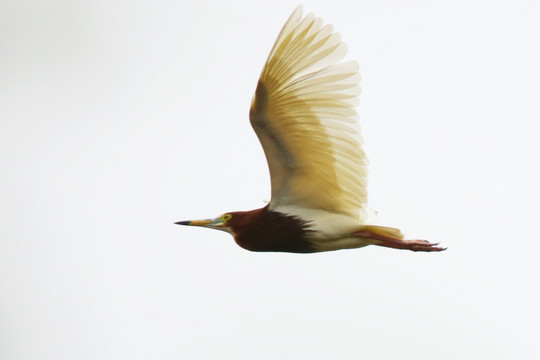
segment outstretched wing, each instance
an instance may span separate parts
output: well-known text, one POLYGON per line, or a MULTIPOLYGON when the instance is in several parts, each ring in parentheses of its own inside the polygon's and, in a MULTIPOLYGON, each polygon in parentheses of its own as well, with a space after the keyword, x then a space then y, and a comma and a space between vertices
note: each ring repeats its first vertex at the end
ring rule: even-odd
POLYGON ((366 204, 366 159, 361 147, 361 141, 355 108, 358 102, 359 85, 358 65, 354 62, 338 63, 346 53, 346 48, 331 25, 322 26, 322 20, 309 13, 302 20, 302 8, 298 7, 289 18, 278 37, 262 71, 251 107, 250 116, 251 123, 263 147, 270 171, 272 196, 269 206, 272 210, 282 206, 296 206, 312 209, 321 209, 358 218, 366 204))

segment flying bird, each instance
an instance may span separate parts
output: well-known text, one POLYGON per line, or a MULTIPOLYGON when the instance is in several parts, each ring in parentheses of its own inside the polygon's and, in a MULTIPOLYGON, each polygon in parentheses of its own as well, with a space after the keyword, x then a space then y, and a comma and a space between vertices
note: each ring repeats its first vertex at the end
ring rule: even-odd
POLYGON ((428 252, 446 250, 436 244, 423 240, 404 240, 401 231, 395 228, 373 225, 372 211, 367 207, 366 182, 366 157, 361 146, 360 132, 355 108, 358 104, 359 82, 358 66, 356 62, 340 62, 347 52, 346 47, 330 24, 325 25, 311 13, 302 18, 302 8, 300 5, 285 23, 268 57, 260 76, 250 110, 250 122, 262 145, 268 164, 271 180, 271 201, 264 207, 250 211, 228 212, 216 218, 201 220, 180 221, 175 224, 205 227, 229 232, 241 248, 253 251, 308 253, 363 247, 369 245, 428 252))

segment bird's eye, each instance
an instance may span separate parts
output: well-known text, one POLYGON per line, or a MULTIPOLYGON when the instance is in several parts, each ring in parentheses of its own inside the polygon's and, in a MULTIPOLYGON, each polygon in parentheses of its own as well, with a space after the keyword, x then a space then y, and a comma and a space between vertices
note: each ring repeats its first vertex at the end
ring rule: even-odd
POLYGON ((232 217, 232 215, 230 214, 225 214, 224 216, 224 220, 227 221, 229 221, 232 217))

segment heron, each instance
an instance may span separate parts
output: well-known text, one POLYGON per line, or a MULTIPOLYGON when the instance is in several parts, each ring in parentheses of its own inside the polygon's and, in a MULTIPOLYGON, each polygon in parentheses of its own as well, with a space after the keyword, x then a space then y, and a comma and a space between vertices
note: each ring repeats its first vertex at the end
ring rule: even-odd
POLYGON ((308 253, 357 248, 373 245, 415 251, 436 252, 446 250, 438 244, 422 240, 406 240, 398 228, 374 225, 374 212, 367 207, 366 180, 367 159, 362 148, 356 108, 360 91, 358 65, 355 61, 341 62, 348 49, 330 24, 323 25, 322 20, 310 13, 303 17, 303 10, 299 5, 288 18, 270 52, 259 78, 249 113, 250 122, 263 148, 269 169, 271 184, 271 199, 264 207, 249 211, 228 212, 212 219, 180 221, 174 224, 205 227, 229 232, 239 246, 250 251, 308 253))

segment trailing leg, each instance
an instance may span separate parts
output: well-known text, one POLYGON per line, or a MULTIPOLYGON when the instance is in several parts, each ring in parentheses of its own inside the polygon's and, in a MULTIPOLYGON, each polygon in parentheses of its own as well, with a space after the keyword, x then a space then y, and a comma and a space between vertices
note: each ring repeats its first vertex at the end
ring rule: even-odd
POLYGON ((370 225, 372 226, 366 226, 361 230, 352 234, 352 235, 374 240, 373 244, 375 245, 399 249, 404 249, 414 251, 422 251, 426 252, 443 251, 447 248, 439 247, 437 243, 431 243, 425 240, 403 240, 400 232, 396 229, 370 225))

